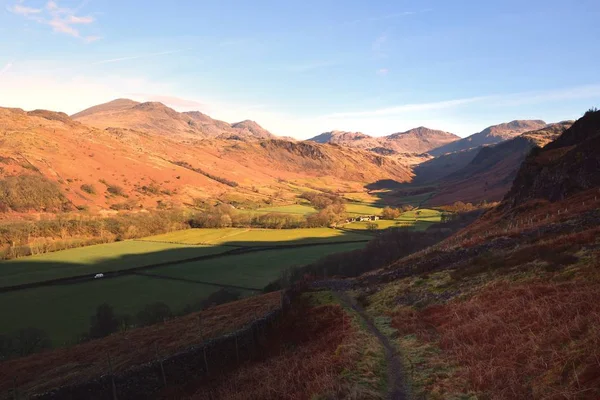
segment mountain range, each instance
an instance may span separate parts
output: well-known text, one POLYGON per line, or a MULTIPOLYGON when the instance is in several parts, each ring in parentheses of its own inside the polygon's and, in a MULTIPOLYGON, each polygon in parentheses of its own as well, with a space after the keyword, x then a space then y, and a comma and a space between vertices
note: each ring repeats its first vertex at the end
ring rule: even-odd
MULTIPOLYGON (((179 113, 159 103, 137 103, 127 100, 119 100, 86 110, 71 117, 63 113, 41 110, 27 112, 20 109, 0 108, 0 183, 10 185, 14 176, 38 176, 56 184, 66 199, 65 209, 85 208, 98 209, 139 209, 171 204, 191 204, 194 200, 265 204, 280 201, 291 201, 306 188, 315 187, 352 191, 361 190, 366 183, 380 179, 411 180, 411 169, 396 161, 371 152, 308 142, 297 142, 276 139, 257 124, 247 121, 231 125, 197 113, 179 113)), ((36 208, 8 204, 3 206, 12 211, 55 211, 45 205, 36 208)), ((22 197, 32 197, 24 192, 22 197)))
POLYGON ((59 112, 0 108, 0 134, 2 138, 0 179, 18 175, 38 175, 58 183, 69 208, 91 207, 95 209, 135 209, 167 204, 190 204, 198 199, 237 203, 269 204, 275 201, 291 201, 304 188, 317 187, 345 191, 360 190, 377 181, 393 181, 409 187, 432 186, 432 193, 427 204, 436 205, 460 201, 498 201, 508 189, 521 162, 533 147, 544 145, 570 125, 569 121, 551 125, 539 120, 521 120, 492 126, 464 139, 447 132, 420 127, 382 137, 374 137, 358 132, 330 131, 305 141, 277 137, 253 121, 247 120, 231 124, 211 117, 199 111, 179 112, 160 103, 119 99, 86 109, 71 116, 59 112))

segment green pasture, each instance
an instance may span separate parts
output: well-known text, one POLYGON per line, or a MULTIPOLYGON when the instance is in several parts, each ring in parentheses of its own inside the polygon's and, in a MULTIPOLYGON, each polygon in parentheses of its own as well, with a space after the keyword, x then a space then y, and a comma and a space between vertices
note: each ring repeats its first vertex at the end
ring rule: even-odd
POLYGON ((251 210, 251 212, 264 213, 279 213, 301 215, 308 215, 317 212, 315 208, 309 205, 303 204, 292 204, 294 205, 276 206, 272 207, 260 208, 255 210, 251 210))
MULTIPOLYGON (((361 243, 333 244, 287 249, 271 250, 233 256, 225 255, 219 258, 150 269, 148 273, 170 277, 191 280, 187 282, 144 276, 125 276, 114 278, 107 278, 66 285, 60 285, 0 293, 0 318, 3 322, 0 328, 0 334, 8 334, 22 328, 31 326, 42 329, 49 334, 54 344, 58 346, 70 343, 79 334, 89 328, 90 318, 94 313, 97 306, 105 302, 111 304, 119 314, 135 314, 148 304, 159 301, 167 303, 175 313, 180 310, 187 304, 201 300, 219 288, 215 286, 190 281, 199 281, 260 289, 279 277, 280 273, 289 267, 307 264, 329 254, 354 250, 365 246, 366 242, 361 243)), ((251 291, 241 291, 245 295, 250 295, 251 291)))
POLYGON ((100 273, 133 268, 159 263, 175 261, 223 252, 231 248, 216 246, 192 246, 181 244, 131 240, 127 241, 96 245, 71 249, 0 262, 0 286, 3 287, 81 275, 100 273))
POLYGON ((220 288, 214 286, 166 280, 139 276, 126 276, 110 279, 101 279, 74 284, 35 288, 0 294, 0 317, 3 322, 0 326, 0 334, 9 334, 21 328, 34 327, 45 330, 56 347, 74 342, 76 336, 89 329, 90 318, 95 312, 97 306, 105 302, 113 306, 117 314, 127 314, 134 315, 148 304, 161 301, 169 305, 173 311, 179 311, 187 304, 201 300, 220 288))
POLYGON ((334 244, 264 251, 233 256, 223 257, 171 266, 157 268, 147 271, 153 274, 223 284, 241 286, 253 288, 261 288, 278 278, 281 272, 291 267, 306 265, 330 254, 349 251, 363 248, 367 242, 359 243, 334 244))
POLYGON ((143 239, 150 241, 158 241, 175 242, 183 244, 199 244, 249 246, 283 245, 317 243, 346 241, 359 240, 368 240, 369 238, 359 234, 353 233, 349 233, 334 229, 328 228, 277 229, 226 228, 220 229, 207 229, 202 228, 179 231, 150 237, 143 239))

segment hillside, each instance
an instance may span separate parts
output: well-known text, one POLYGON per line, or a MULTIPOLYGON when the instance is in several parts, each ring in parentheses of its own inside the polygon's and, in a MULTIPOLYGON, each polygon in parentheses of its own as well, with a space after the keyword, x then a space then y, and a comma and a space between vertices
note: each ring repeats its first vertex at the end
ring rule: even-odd
POLYGON ((600 208, 598 171, 600 167, 600 112, 589 112, 553 142, 530 153, 517 173, 512 187, 499 206, 488 211, 474 223, 438 244, 398 260, 387 267, 362 276, 351 286, 358 301, 403 358, 406 371, 410 371, 411 394, 425 398, 490 398, 499 399, 534 398, 597 399, 600 395, 600 370, 597 357, 600 308, 594 299, 600 294, 600 279, 597 268, 600 251, 599 233, 600 208))
POLYGON ((415 168, 415 173, 424 172, 430 176, 434 175, 437 170, 439 188, 435 195, 429 200, 427 204, 436 205, 450 204, 459 201, 477 203, 484 201, 492 202, 501 200, 505 193, 509 190, 521 164, 533 147, 542 147, 557 137, 566 129, 571 126, 572 120, 559 123, 550 125, 542 129, 524 133, 514 138, 495 145, 487 146, 444 155, 429 162, 431 165, 424 164, 421 170, 415 168), (445 176, 443 169, 449 173, 445 176), (442 159, 445 163, 441 163, 442 159))
MULTIPOLYGON (((229 196, 240 196, 245 201, 261 203, 271 202, 275 196, 278 200, 294 198, 302 186, 312 186, 358 190, 368 183, 380 179, 411 180, 411 171, 400 163, 369 152, 305 142, 290 142, 281 140, 247 141, 199 138, 195 135, 156 133, 157 126, 164 124, 171 126, 188 123, 179 114, 160 104, 140 104, 130 107, 132 103, 118 101, 117 106, 142 117, 151 109, 167 115, 174 113, 175 117, 155 125, 151 122, 142 130, 121 127, 101 129, 88 126, 80 122, 96 118, 98 113, 94 112, 74 120, 64 114, 45 111, 27 112, 15 109, 0 108, 0 136, 3 142, 0 176, 4 179, 17 175, 35 175, 47 178, 68 201, 67 208, 88 207, 105 209, 110 207, 130 209, 153 208, 160 202, 164 205, 190 204, 194 199, 225 198, 229 196)), ((116 113, 118 121, 124 114, 114 110, 113 105, 102 105, 99 114, 116 113)), ((245 130, 256 129, 253 124, 243 124, 245 130)), ((209 118, 193 114, 196 119, 209 118)), ((61 203, 57 194, 55 204, 61 203)))
POLYGON ((425 153, 434 148, 450 143, 459 139, 457 135, 442 131, 429 129, 424 127, 419 127, 403 132, 395 133, 387 136, 379 137, 374 137, 358 132, 333 131, 324 133, 307 140, 319 143, 330 143, 348 147, 365 149, 385 155, 393 155, 401 153, 411 153, 420 154, 425 153))
POLYGON ((467 137, 448 144, 431 149, 430 154, 437 156, 449 153, 466 150, 477 147, 482 146, 495 144, 515 137, 525 132, 541 129, 547 125, 546 122, 539 120, 517 120, 509 122, 491 126, 478 133, 476 133, 467 137))
POLYGON ((89 108, 73 115, 73 119, 87 125, 101 129, 112 128, 132 129, 147 133, 167 135, 178 135, 193 138, 209 138, 220 137, 226 139, 233 137, 239 140, 249 140, 273 138, 273 135, 252 121, 247 121, 231 124, 214 119, 197 111, 180 113, 158 102, 150 102, 140 103, 126 99, 118 99, 110 102, 89 108))

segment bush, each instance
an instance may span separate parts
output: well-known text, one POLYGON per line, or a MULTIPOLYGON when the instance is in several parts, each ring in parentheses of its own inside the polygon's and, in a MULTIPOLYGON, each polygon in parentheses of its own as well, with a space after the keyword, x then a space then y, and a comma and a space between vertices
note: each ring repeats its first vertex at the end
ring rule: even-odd
POLYGON ((94 186, 90 184, 82 184, 80 187, 81 190, 89 194, 95 195, 96 194, 96 190, 94 186))
POLYGON ((124 197, 128 197, 125 192, 123 188, 117 185, 112 185, 112 184, 107 186, 107 192, 113 195, 118 196, 124 197))
POLYGON ((92 316, 90 321, 89 338, 92 339, 101 338, 109 335, 119 330, 120 323, 114 312, 113 307, 106 303, 104 303, 97 307, 96 314, 92 316))
POLYGON ((388 206, 383 209, 381 216, 384 219, 392 220, 398 218, 402 212, 398 209, 394 208, 388 206))
POLYGON ((307 200, 317 209, 321 210, 333 205, 340 204, 344 203, 343 199, 339 196, 335 194, 328 193, 308 192, 303 192, 299 197, 307 200))
POLYGON ((0 203, 3 210, 11 209, 20 212, 33 210, 40 211, 57 211, 66 210, 70 208, 69 202, 62 193, 60 188, 56 183, 49 180, 42 176, 36 175, 22 175, 0 179, 0 203))

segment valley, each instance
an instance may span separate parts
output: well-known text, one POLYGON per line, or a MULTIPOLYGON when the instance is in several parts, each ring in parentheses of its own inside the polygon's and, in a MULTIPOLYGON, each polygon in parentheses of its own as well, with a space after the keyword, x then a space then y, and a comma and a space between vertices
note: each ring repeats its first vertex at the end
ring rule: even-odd
MULTIPOLYGON (((255 374, 271 362, 299 363, 299 354, 319 354, 320 359, 301 374, 325 373, 320 389, 343 399, 351 391, 375 400, 390 393, 461 398, 493 395, 508 398, 503 386, 522 395, 525 383, 518 377, 495 369, 497 375, 473 375, 481 366, 472 359, 486 352, 490 337, 471 336, 471 329, 487 336, 486 312, 521 325, 524 315, 510 315, 487 300, 504 291, 513 303, 528 295, 549 313, 555 312, 536 293, 552 289, 559 297, 569 287, 581 294, 579 310, 596 289, 583 285, 585 279, 594 282, 598 200, 594 168, 593 146, 596 111, 575 122, 516 121, 487 128, 468 140, 422 127, 380 139, 361 134, 331 132, 304 142, 278 138, 251 121, 229 124, 200 113, 180 113, 159 103, 139 103, 121 99, 68 116, 58 112, 2 109, 1 225, 0 304, 3 368, 19 370, 26 380, 17 389, 26 394, 84 390, 99 378, 107 352, 115 354, 113 376, 120 376, 117 390, 129 394, 131 378, 145 380, 161 354, 168 363, 160 384, 140 384, 135 393, 163 392, 200 398, 210 391, 229 399, 232 385, 245 386, 238 373, 255 374), (37 378, 28 375, 29 362, 51 370, 77 354, 76 368, 70 378, 48 373, 37 378), (178 371, 182 358, 202 348, 203 355, 185 373, 178 371), (577 180, 557 181, 551 170, 577 169, 577 180), (332 358, 332 349, 312 336, 318 331, 330 337, 342 359, 332 358), (468 348, 456 343, 455 333, 472 338, 468 348), (221 359, 210 347, 214 341, 227 356, 221 359), (293 327, 304 324, 307 335, 298 337, 293 327), (156 346, 154 350, 133 351, 131 345, 156 346), (466 316, 475 309, 482 314, 471 321, 466 316), (494 386, 480 385, 482 378, 494 381, 494 386), (287 346, 298 346, 299 353, 287 352, 287 346)), ((575 346, 589 346, 594 333, 584 329, 575 346)), ((497 349, 496 358, 520 371, 508 354, 497 349)), ((497 340, 526 340, 514 332, 505 329, 497 340)), ((521 354, 540 358, 533 348, 519 343, 521 354)), ((572 387, 573 381, 560 383, 553 374, 548 385, 572 387)), ((282 377, 288 391, 306 391, 282 377)), ((531 331, 541 337, 545 321, 531 331)), ((528 366, 521 373, 530 375, 540 367, 528 366)), ((570 315, 560 315, 565 324, 575 324, 570 315)), ((10 391, 10 381, 0 380, 0 387, 10 391)), ((588 325, 594 316, 585 310, 588 325)))

